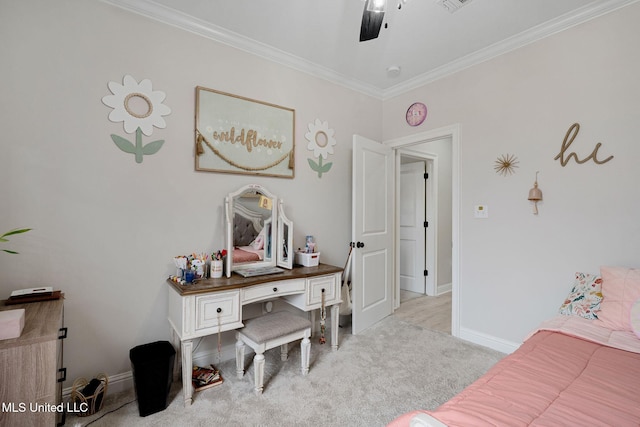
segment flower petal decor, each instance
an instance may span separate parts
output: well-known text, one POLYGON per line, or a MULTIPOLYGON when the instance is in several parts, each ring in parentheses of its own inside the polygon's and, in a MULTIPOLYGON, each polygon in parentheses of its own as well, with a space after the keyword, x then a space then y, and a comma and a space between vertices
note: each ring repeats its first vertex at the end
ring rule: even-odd
POLYGON ((329 128, 328 122, 316 119, 314 123, 309 123, 308 126, 309 132, 305 133, 305 137, 308 141, 307 149, 313 151, 314 157, 318 158, 317 162, 310 158, 308 160, 311 169, 318 172, 318 177, 321 178, 323 173, 328 172, 332 166, 332 162, 323 164, 323 159, 327 158, 329 154, 333 154, 333 147, 337 143, 334 137, 334 130, 329 128))
POLYGON ((138 83, 131 75, 124 75, 122 86, 116 82, 109 82, 108 87, 113 94, 102 97, 103 104, 113 108, 108 118, 114 122, 124 122, 125 133, 133 133, 139 127, 146 136, 151 136, 153 126, 160 128, 166 128, 166 121, 161 117, 171 113, 171 109, 162 103, 166 96, 164 92, 152 90, 152 84, 149 79, 145 79, 138 83))
POLYGON ((108 86, 112 94, 103 97, 102 102, 113 109, 108 116, 112 122, 123 122, 125 133, 136 133, 135 145, 125 138, 112 134, 111 137, 114 142, 122 151, 133 154, 137 163, 141 163, 144 155, 154 154, 163 146, 164 140, 158 140, 142 145, 142 134, 149 136, 153 133, 153 127, 160 128, 166 128, 166 123, 163 117, 171 113, 171 109, 162 103, 166 96, 163 91, 152 91, 152 82, 147 78, 138 83, 131 75, 125 75, 122 85, 116 82, 109 82, 108 86))

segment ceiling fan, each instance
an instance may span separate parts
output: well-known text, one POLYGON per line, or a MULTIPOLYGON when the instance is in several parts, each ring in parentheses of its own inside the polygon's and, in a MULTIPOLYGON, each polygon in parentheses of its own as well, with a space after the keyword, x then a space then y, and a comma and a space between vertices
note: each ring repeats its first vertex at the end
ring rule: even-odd
POLYGON ((384 18, 386 6, 386 0, 365 0, 365 2, 362 19, 360 35, 360 42, 371 40, 378 37, 384 18))
MULTIPOLYGON (((387 3, 387 0, 364 0, 365 2, 361 25, 360 38, 360 42, 366 41, 378 38, 380 30, 384 21, 387 3)), ((435 0, 436 4, 441 6, 451 13, 455 12, 463 6, 471 2, 473 0, 435 0)), ((399 11, 408 0, 397 0, 397 8, 399 11)), ((387 28, 386 22, 384 27, 387 28)))

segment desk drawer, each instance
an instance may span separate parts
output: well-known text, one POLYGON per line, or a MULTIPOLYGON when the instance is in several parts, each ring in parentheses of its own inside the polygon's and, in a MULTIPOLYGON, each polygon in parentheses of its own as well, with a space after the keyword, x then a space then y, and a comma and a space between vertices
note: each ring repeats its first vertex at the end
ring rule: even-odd
POLYGON ((195 297, 195 330, 218 327, 230 323, 236 323, 241 321, 240 297, 240 291, 224 292, 209 294, 195 297))
POLYGON ((262 285, 249 287, 242 289, 242 304, 246 304, 276 297, 301 293, 305 291, 305 279, 296 279, 294 280, 278 281, 267 283, 262 285))
POLYGON ((335 275, 307 279, 309 280, 309 287, 307 293, 307 305, 321 304, 322 298, 322 291, 324 288, 325 300, 325 304, 333 303, 337 295, 337 283, 335 275))

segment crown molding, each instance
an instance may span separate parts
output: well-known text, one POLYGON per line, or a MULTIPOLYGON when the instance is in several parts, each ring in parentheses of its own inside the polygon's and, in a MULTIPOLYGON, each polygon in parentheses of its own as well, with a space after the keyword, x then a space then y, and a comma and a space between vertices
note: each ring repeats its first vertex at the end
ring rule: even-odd
POLYGON ((179 11, 157 3, 151 0, 100 0, 103 2, 169 25, 179 28, 263 58, 345 87, 381 100, 381 89, 356 79, 352 79, 322 65, 307 60, 231 31, 179 11))
POLYGON ((572 27, 637 2, 640 0, 609 0, 587 5, 577 10, 542 24, 425 73, 386 89, 379 88, 357 79, 350 78, 324 66, 277 49, 260 42, 157 3, 152 0, 101 0, 101 1, 149 18, 193 33, 311 75, 380 100, 386 100, 400 95, 422 86, 532 43, 572 27))
POLYGON ((389 99, 476 65, 540 40, 552 35, 634 3, 640 0, 610 0, 597 4, 591 4, 525 31, 521 33, 448 63, 442 66, 384 90, 382 90, 381 98, 384 100, 389 99))

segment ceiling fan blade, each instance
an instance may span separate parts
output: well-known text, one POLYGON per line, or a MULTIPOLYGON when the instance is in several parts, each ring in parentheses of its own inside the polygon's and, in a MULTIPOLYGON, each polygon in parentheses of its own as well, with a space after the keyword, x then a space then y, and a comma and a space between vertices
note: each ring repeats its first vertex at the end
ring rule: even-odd
POLYGON ((367 0, 364 7, 360 35, 360 42, 374 39, 378 37, 384 18, 385 12, 374 12, 368 10, 368 5, 371 0, 367 0))

